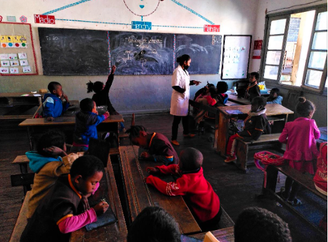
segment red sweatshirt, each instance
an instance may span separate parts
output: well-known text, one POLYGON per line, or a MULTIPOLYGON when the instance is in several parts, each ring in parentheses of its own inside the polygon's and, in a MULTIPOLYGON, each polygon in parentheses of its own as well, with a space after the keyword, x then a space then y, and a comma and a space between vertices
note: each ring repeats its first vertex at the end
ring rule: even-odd
MULTIPOLYGON (((220 206, 220 201, 218 195, 214 191, 211 185, 205 178, 203 174, 203 169, 201 168, 198 172, 192 173, 184 174, 174 182, 170 182, 168 183, 158 178, 151 175, 146 178, 146 183, 155 186, 160 192, 170 196, 182 195, 189 199, 191 208, 196 215, 200 221, 205 222, 213 218, 219 212, 220 206)), ((164 165, 160 166, 155 166, 164 174, 172 174, 179 175, 179 165, 174 164, 167 166, 164 165)))

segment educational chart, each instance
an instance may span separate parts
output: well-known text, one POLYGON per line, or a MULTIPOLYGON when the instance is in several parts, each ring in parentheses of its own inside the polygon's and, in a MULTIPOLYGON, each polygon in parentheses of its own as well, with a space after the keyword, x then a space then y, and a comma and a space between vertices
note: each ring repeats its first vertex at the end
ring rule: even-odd
POLYGON ((39 33, 43 70, 44 75, 107 75, 110 71, 111 65, 116 65, 116 75, 171 75, 177 64, 176 57, 183 54, 189 54, 192 59, 192 63, 191 68, 187 70, 192 74, 217 74, 220 66, 221 42, 221 35, 179 35, 160 33, 132 32, 107 31, 85 30, 49 28, 39 28, 39 33))
POLYGON ((222 67, 221 78, 222 80, 227 79, 243 79, 247 78, 248 68, 250 55, 251 39, 251 35, 225 35, 224 38, 223 56, 222 67))
MULTIPOLYGON (((185 35, 181 35, 177 34, 176 37, 176 48, 175 52, 177 57, 187 53, 191 58, 191 65, 188 71, 191 74, 218 74, 220 65, 222 36, 220 35, 185 35)), ((179 64, 175 62, 175 67, 179 64)))
POLYGON ((31 32, 31 28, 30 24, 14 23, 0 23, 0 75, 37 75, 37 70, 33 45, 31 32))

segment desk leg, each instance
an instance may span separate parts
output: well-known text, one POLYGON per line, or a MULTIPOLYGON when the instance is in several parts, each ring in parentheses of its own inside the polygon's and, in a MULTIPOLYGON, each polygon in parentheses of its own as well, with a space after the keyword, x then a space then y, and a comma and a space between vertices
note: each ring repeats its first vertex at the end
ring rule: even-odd
POLYGON ((265 195, 266 191, 265 190, 267 189, 275 193, 277 180, 278 174, 278 170, 274 168, 276 167, 270 166, 268 166, 266 172, 267 170, 267 175, 266 180, 267 178, 266 184, 266 188, 263 187, 263 192, 265 195))
POLYGON ((27 132, 29 141, 30 149, 31 150, 33 150, 33 143, 31 133, 30 127, 27 127, 27 132))
POLYGON ((229 121, 229 117, 228 119, 222 112, 220 112, 219 117, 219 126, 217 134, 217 151, 221 154, 219 155, 223 156, 225 155, 225 151, 228 137, 229 121))

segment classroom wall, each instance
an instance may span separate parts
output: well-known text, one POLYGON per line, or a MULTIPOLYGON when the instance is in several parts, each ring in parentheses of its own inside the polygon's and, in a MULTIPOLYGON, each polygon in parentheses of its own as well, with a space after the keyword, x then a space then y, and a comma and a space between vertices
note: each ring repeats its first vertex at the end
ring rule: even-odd
MULTIPOLYGON (((250 0, 246 2, 242 0, 208 0, 204 1, 172 0, 157 1, 153 0, 125 0, 121 1, 95 0, 75 1, 77 0, 45 1, 24 0, 26 1, 13 0, 2 3, 1 14, 5 23, 7 16, 16 16, 16 22, 20 22, 19 18, 23 15, 27 17, 27 22, 32 24, 32 29, 38 68, 40 73, 36 76, 0 76, 0 92, 16 92, 38 90, 42 88, 47 88, 47 84, 51 81, 57 81, 61 83, 69 98, 80 100, 93 94, 86 94, 86 84, 89 80, 106 82, 106 76, 43 76, 40 49, 37 28, 44 27, 108 30, 123 31, 138 31, 131 29, 131 21, 141 21, 143 15, 143 20, 152 22, 153 27, 152 32, 198 34, 204 34, 203 29, 204 24, 213 24, 220 25, 220 36, 231 34, 252 35, 252 49, 254 40, 263 39, 264 30, 265 10, 271 11, 292 6, 311 2, 311 0, 270 1, 250 0), (56 15, 56 25, 34 23, 34 14, 45 14, 56 15), (142 9, 139 5, 145 5, 142 9)), ((110 93, 110 97, 115 108, 121 113, 144 113, 165 111, 169 110, 171 94, 171 75, 148 75, 146 76, 116 76, 110 93)), ((201 87, 205 85, 207 81, 214 84, 220 81, 220 72, 216 75, 193 75, 191 78, 202 82, 201 87)), ((249 71, 258 71, 260 66, 260 60, 250 60, 249 71)), ((191 97, 200 88, 191 86, 191 97)), ((233 81, 227 81, 230 87, 233 81)), ((327 114, 322 120, 326 119, 327 114)))

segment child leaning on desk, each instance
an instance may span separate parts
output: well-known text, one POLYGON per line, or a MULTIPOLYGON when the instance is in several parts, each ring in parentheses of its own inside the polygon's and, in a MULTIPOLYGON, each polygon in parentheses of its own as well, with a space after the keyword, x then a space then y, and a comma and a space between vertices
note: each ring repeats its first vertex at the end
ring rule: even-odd
POLYGON ((64 174, 68 174, 70 170, 72 164, 75 159, 82 155, 82 153, 78 154, 72 153, 67 156, 66 151, 65 135, 61 132, 56 130, 52 130, 43 134, 39 139, 37 145, 37 151, 32 151, 26 152, 26 155, 30 161, 29 164, 30 169, 35 173, 33 185, 29 199, 28 206, 27 219, 31 218, 35 210, 39 204, 42 199, 46 196, 50 189, 54 184, 58 177, 64 174))
POLYGON ((263 97, 255 97, 251 103, 251 109, 247 117, 244 121, 244 130, 231 136, 228 141, 226 153, 227 157, 224 161, 228 163, 236 160, 237 158, 235 154, 236 138, 240 138, 246 141, 257 140, 261 136, 263 132, 267 133, 271 133, 271 131, 266 114, 266 99, 263 97))
POLYGON ((87 155, 80 157, 74 161, 69 174, 60 177, 47 195, 42 201, 29 221, 22 234, 21 238, 21 242, 48 242, 69 241, 70 233, 79 229, 90 223, 97 221, 97 217, 107 211, 109 205, 103 201, 90 208, 87 198, 95 193, 103 176, 104 168, 102 161, 96 157, 87 155))
POLYGON ((109 117, 109 111, 106 112, 102 115, 98 115, 95 102, 89 98, 84 98, 80 103, 80 107, 81 111, 76 114, 76 118, 75 127, 73 138, 73 144, 71 152, 75 152, 84 151, 88 150, 89 142, 90 138, 98 139, 97 127, 95 127, 109 117))
POLYGON ((158 173, 175 175, 179 176, 175 182, 166 182, 157 177, 150 175, 146 178, 146 183, 155 186, 160 192, 169 196, 175 196, 182 195, 195 216, 198 223, 203 231, 213 230, 218 228, 218 224, 220 220, 222 212, 220 208, 220 199, 213 189, 209 182, 204 178, 202 165, 203 163, 203 156, 201 152, 194 148, 188 148, 181 150, 179 164, 174 164, 167 166, 163 165, 154 167, 146 167, 147 171, 151 174, 160 174, 158 173))
POLYGON ((160 133, 152 132, 154 133, 147 133, 146 129, 142 126, 138 126, 132 125, 131 128, 126 131, 126 133, 129 133, 129 137, 132 143, 141 147, 148 150, 141 153, 140 159, 148 160, 164 164, 165 165, 173 164, 177 164, 179 159, 177 154, 175 150, 170 142, 167 137, 160 133))
POLYGON ((43 115, 48 121, 52 121, 57 117, 61 116, 63 112, 67 110, 69 106, 69 102, 68 98, 66 94, 64 94, 61 84, 57 82, 50 82, 48 85, 48 90, 51 92, 44 95, 43 108, 43 115))

